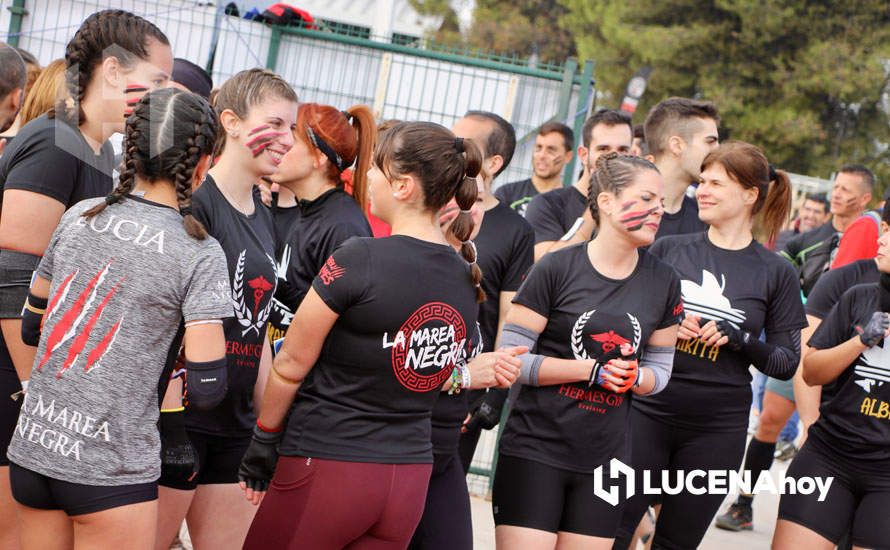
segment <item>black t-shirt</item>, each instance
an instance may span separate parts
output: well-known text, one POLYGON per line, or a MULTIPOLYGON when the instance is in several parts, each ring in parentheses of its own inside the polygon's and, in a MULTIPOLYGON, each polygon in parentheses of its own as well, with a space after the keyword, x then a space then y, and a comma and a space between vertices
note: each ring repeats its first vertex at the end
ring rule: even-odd
MULTIPOLYGON (((280 286, 282 278, 286 277, 287 262, 282 262, 282 255, 290 229, 299 215, 299 206, 295 205, 287 207, 276 206, 271 209, 275 230, 275 248, 276 268, 280 286)), ((272 308, 269 315, 268 330, 270 345, 274 344, 275 340, 282 338, 293 317, 293 312, 273 296, 272 308)))
POLYGON ((530 178, 505 184, 499 187, 495 190, 494 195, 498 200, 524 217, 529 204, 539 193, 537 189, 530 178))
MULTIPOLYGON (((672 266, 681 277, 683 301, 686 314, 700 315, 702 326, 709 321, 722 319, 754 335, 760 335, 764 329, 768 332, 799 330, 806 325, 799 287, 793 268, 784 260, 754 241, 742 250, 728 250, 719 248, 711 243, 706 232, 667 237, 654 242, 650 252, 672 266)), ((749 360, 744 354, 723 348, 705 346, 698 338, 677 341, 671 379, 665 390, 655 395, 636 399, 634 405, 637 410, 683 427, 707 431, 731 431, 743 429, 747 423, 752 396, 750 386, 749 360)))
POLYGON ((479 319, 482 332, 485 352, 492 351, 494 347, 500 311, 500 292, 517 292, 525 275, 534 262, 534 233, 530 225, 503 202, 485 212, 481 228, 475 240, 478 253, 478 264, 483 274, 482 287, 488 297, 480 306, 479 319))
MULTIPOLYGON (((819 418, 808 432, 861 466, 874 461, 883 461, 882 473, 886 473, 887 462, 890 458, 890 348, 890 341, 883 340, 875 346, 866 350, 856 358, 836 380, 834 397, 821 405, 819 418)), ((823 321, 810 340, 809 345, 817 349, 828 349, 843 343, 857 335, 856 327, 866 325, 879 307, 879 284, 865 284, 853 287, 843 294, 837 305, 823 321)))
MULTIPOLYGON (((577 244, 547 255, 535 265, 513 301, 548 318, 546 327, 540 335, 534 352, 546 357, 585 360, 601 357, 622 343, 631 343, 639 358, 653 331, 678 324, 682 309, 679 278, 670 267, 645 251, 639 251, 639 261, 633 273, 623 280, 610 279, 597 272, 588 259, 586 244, 577 244)), ((585 381, 540 387, 522 386, 501 438, 500 449, 501 454, 519 457, 578 472, 589 472, 614 457, 625 458, 625 433, 629 427, 628 415, 633 393, 617 394, 585 381)))
POLYGON ((313 289, 339 317, 325 340, 318 360, 299 389, 279 451, 284 456, 307 456, 355 462, 398 463, 431 463, 432 457, 430 414, 445 382, 449 378, 456 360, 469 355, 478 309, 469 266, 451 247, 399 235, 383 238, 353 238, 336 250, 313 281, 313 289))
POLYGON ((696 200, 688 196, 684 195, 680 210, 678 212, 671 214, 665 212, 662 217, 659 228, 656 234, 656 239, 672 235, 681 235, 701 232, 707 230, 707 225, 699 219, 698 213, 699 213, 696 200))
POLYGON ((97 156, 78 129, 58 119, 51 119, 43 114, 21 129, 14 140, 8 144, 0 159, 0 181, 5 189, 18 189, 46 195, 69 207, 83 200, 107 195, 113 188, 112 174, 114 166, 112 145, 108 142, 103 144, 97 156))
MULTIPOLYGON (((469 411, 470 399, 470 390, 464 390, 457 393, 450 394, 446 391, 441 391, 433 409, 431 419, 431 439, 433 447, 433 453, 439 455, 448 455, 457 453, 461 434, 460 429, 469 411)), ((483 342, 478 321, 470 345, 469 355, 460 358, 468 362, 482 352, 483 342)), ((467 349, 462 348, 462 353, 467 349)))
POLYGON ((231 283, 234 316, 224 320, 228 369, 228 393, 219 406, 204 412, 187 407, 187 425, 190 430, 217 435, 238 437, 250 434, 256 421, 253 409, 253 391, 256 380, 276 284, 276 268, 274 260, 274 225, 270 211, 263 205, 258 190, 254 192, 254 213, 249 216, 232 207, 209 174, 201 186, 193 195, 193 211, 195 216, 221 245, 226 256, 231 283))
POLYGON ((821 319, 825 318, 847 290, 858 284, 878 283, 880 276, 875 259, 862 259, 829 271, 822 276, 813 288, 805 303, 805 310, 807 314, 821 319))
POLYGON ((549 191, 534 198, 529 204, 525 217, 535 231, 535 244, 542 242, 559 241, 578 221, 582 217, 587 206, 587 198, 580 193, 574 186, 549 191))
POLYGON ((791 262, 797 270, 801 287, 805 296, 807 297, 818 280, 828 269, 832 258, 838 247, 840 235, 830 221, 815 229, 798 235, 789 241, 779 254, 791 262))
POLYGON ((278 285, 275 295, 274 313, 270 318, 270 336, 272 341, 284 337, 294 313, 308 291, 313 280, 328 258, 339 245, 351 237, 371 237, 372 233, 366 217, 354 199, 341 189, 331 189, 312 201, 300 200, 282 247, 278 252, 278 285))

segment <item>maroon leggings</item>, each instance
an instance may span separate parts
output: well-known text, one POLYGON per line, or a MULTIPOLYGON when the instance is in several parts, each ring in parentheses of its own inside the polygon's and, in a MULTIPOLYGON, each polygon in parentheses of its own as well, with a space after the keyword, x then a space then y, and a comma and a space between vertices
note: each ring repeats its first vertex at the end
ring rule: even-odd
POLYGON ((274 477, 250 528, 244 545, 245 549, 311 548, 317 550, 348 548, 353 550, 404 549, 408 544, 423 512, 432 464, 386 464, 347 462, 314 458, 281 456, 274 477))

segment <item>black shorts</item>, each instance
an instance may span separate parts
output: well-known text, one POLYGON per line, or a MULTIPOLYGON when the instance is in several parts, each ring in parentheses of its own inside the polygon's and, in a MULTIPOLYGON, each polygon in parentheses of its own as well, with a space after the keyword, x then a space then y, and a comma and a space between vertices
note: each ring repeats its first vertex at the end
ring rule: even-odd
POLYGON ((11 396, 21 391, 21 385, 2 340, 2 335, 0 335, 0 466, 8 466, 7 450, 16 426, 23 399, 23 395, 18 395, 16 400, 11 396))
POLYGON ((781 497, 778 518, 804 526, 836 544, 852 526, 852 545, 868 548, 887 548, 890 543, 890 524, 887 520, 890 509, 890 461, 883 465, 873 464, 866 466, 861 461, 854 461, 837 453, 826 443, 811 435, 791 463, 785 476, 797 479, 806 476, 835 478, 823 502, 818 502, 819 494, 816 490, 811 495, 797 494, 785 494, 781 497))
POLYGON ((198 475, 191 481, 166 479, 162 474, 159 484, 164 487, 182 490, 195 490, 198 485, 238 483, 238 470, 251 439, 250 435, 239 437, 228 437, 188 431, 189 437, 197 453, 199 461, 198 475))
POLYGON ((40 256, 7 250, 0 250, 0 318, 19 318, 30 288, 31 278, 40 261, 40 256))
POLYGON ((61 510, 70 516, 74 516, 98 512, 118 507, 156 500, 158 493, 157 482, 116 486, 98 486, 73 483, 55 479, 11 463, 10 468, 10 483, 13 496, 17 502, 27 507, 44 510, 61 510))
MULTIPOLYGON (((594 493, 594 474, 577 473, 530 460, 500 454, 498 460, 493 487, 493 508, 495 524, 525 527, 554 533, 563 532, 613 539, 618 528, 626 495, 620 494, 618 506, 613 506, 594 493)), ((603 470, 603 487, 607 492, 611 483, 607 469, 603 470)))

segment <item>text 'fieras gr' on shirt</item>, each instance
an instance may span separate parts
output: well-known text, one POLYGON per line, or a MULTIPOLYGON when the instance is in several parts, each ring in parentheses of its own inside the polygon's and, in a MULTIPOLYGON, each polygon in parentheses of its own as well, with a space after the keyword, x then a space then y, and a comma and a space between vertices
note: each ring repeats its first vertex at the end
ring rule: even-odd
POLYGON ((258 190, 254 190, 254 214, 246 215, 231 205, 219 189, 214 179, 209 174, 202 185, 193 195, 193 211, 196 218, 203 223, 209 234, 219 241, 226 256, 231 286, 231 301, 234 315, 224 322, 228 368, 228 391, 222 402, 211 410, 201 411, 187 408, 187 425, 189 429, 201 433, 232 437, 249 437, 256 420, 253 408, 253 391, 263 350, 276 282, 274 223, 270 212, 261 201, 258 190))
MULTIPOLYGON (((589 261, 586 244, 577 244, 547 255, 534 266, 513 301, 549 319, 533 352, 548 357, 592 361, 614 353, 623 344, 631 344, 639 361, 646 344, 654 331, 677 324, 683 311, 680 295, 680 280, 670 267, 645 251, 640 249, 638 263, 632 274, 621 280, 611 279, 599 273, 589 261)), ((637 398, 630 392, 618 394, 586 381, 538 387, 522 386, 505 428, 500 445, 501 454, 533 460, 555 467, 587 473, 614 457, 623 459, 630 401, 637 398)))
MULTIPOLYGON (((820 417, 810 430, 810 435, 828 444, 831 448, 865 467, 873 466, 885 473, 890 462, 890 342, 883 338, 878 344, 862 352, 840 375, 834 383, 834 395, 820 406, 820 417)), ((836 305, 818 327, 808 344, 815 349, 829 349, 841 344, 858 335, 857 327, 866 326, 874 313, 880 309, 879 284, 862 284, 847 290, 836 305)))
MULTIPOLYGON (((791 265, 755 241, 740 250, 724 250, 711 243, 705 232, 695 234, 667 237, 656 241, 648 250, 674 268, 681 278, 682 294, 686 315, 700 316, 702 326, 711 320, 723 320, 756 336, 762 332, 799 330, 806 325, 797 277, 791 265)), ((687 428, 718 431, 730 431, 746 426, 752 398, 748 356, 723 347, 706 346, 699 338, 677 341, 671 380, 663 392, 634 400, 634 407, 641 412, 687 428)))
POLYGON ((13 462, 49 477, 80 484, 115 485, 149 483, 160 476, 157 383, 181 320, 220 319, 232 315, 224 255, 218 243, 211 238, 200 241, 187 235, 177 210, 129 195, 90 220, 79 215, 103 199, 93 199, 77 204, 63 216, 38 267, 38 274, 51 282, 49 301, 28 391, 8 454, 13 462))
POLYGON ((328 259, 312 285, 316 293, 339 317, 326 338, 318 360, 301 386, 292 409, 280 450, 281 454, 357 462, 398 463, 432 463, 430 415, 437 398, 456 363, 465 361, 474 348, 471 335, 475 329, 478 309, 468 263, 449 246, 397 235, 379 239, 355 238, 348 240, 328 259))

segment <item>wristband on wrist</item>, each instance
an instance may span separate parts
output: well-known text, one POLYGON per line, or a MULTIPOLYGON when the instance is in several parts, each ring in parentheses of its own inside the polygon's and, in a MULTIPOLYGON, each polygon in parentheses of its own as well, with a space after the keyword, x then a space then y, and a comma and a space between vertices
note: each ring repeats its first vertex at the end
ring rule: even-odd
POLYGON ((463 376, 460 370, 460 367, 455 365, 452 371, 450 378, 451 382, 451 386, 448 391, 449 395, 459 394, 462 388, 463 376))
POLYGON ((641 386, 643 382, 644 372, 642 368, 643 367, 638 367, 638 375, 636 380, 634 384, 634 387, 639 387, 641 386))
POLYGON ((594 361, 589 377, 588 384, 590 386, 597 384, 598 376, 602 366, 598 361, 594 361))
POLYGON ((185 410, 185 406, 180 406, 180 407, 168 409, 160 409, 161 414, 162 413, 172 413, 181 412, 185 410))
POLYGON ((278 433, 282 431, 282 428, 280 427, 276 429, 271 429, 264 426, 260 423, 259 418, 256 423, 257 427, 262 431, 266 433, 278 433))
POLYGON ((462 377, 462 383, 461 385, 463 389, 469 388, 471 384, 471 378, 470 369, 466 365, 462 365, 460 369, 462 377))

